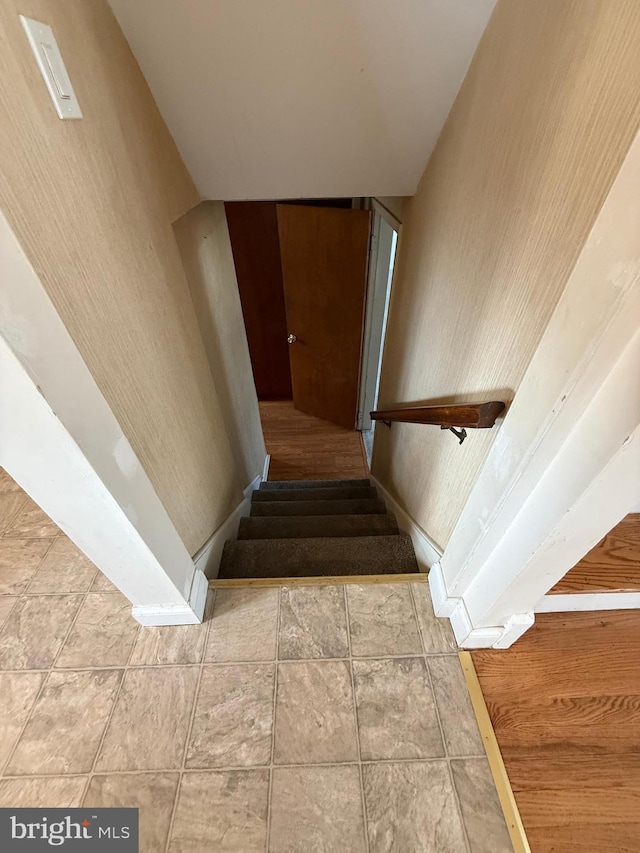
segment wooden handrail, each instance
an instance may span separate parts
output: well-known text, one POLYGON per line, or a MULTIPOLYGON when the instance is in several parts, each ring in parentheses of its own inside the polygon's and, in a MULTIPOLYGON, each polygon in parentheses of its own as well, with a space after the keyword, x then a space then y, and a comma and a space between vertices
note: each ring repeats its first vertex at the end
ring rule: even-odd
POLYGON ((498 416, 505 408, 505 403, 500 400, 476 404, 468 403, 464 404, 415 407, 409 407, 370 412, 371 420, 381 420, 389 425, 394 422, 437 425, 444 429, 449 429, 453 427, 480 429, 493 427, 498 416))

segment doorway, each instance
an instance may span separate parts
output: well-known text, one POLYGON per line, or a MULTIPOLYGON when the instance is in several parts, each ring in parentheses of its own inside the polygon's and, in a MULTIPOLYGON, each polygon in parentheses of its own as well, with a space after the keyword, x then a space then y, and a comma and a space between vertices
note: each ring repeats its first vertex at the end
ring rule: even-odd
POLYGON ((385 337, 394 269, 401 222, 375 199, 370 199, 372 214, 372 232, 370 249, 366 309, 364 326, 361 375, 357 427, 361 433, 369 468, 372 460, 374 428, 370 415, 377 407, 385 337))
POLYGON ((361 442, 355 430, 370 429, 369 410, 378 393, 379 373, 390 286, 390 270, 395 252, 399 223, 378 202, 371 199, 324 199, 287 202, 228 202, 225 206, 251 360, 264 428, 270 428, 296 411, 350 431, 360 450, 361 442))

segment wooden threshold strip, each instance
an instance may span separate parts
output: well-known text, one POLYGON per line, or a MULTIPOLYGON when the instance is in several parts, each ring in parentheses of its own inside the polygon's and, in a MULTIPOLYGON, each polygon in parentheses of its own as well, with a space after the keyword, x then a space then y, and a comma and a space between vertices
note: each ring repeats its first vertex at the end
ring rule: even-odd
POLYGON ((482 691, 470 653, 462 650, 459 655, 470 697, 479 728, 507 826, 515 853, 531 853, 531 851, 511 786, 500 751, 482 691))
POLYGON ((263 587, 284 586, 326 585, 347 584, 378 584, 416 582, 427 582, 427 574, 420 572, 412 573, 372 575, 354 575, 299 577, 265 578, 247 578, 213 579, 209 581, 209 588, 263 587))

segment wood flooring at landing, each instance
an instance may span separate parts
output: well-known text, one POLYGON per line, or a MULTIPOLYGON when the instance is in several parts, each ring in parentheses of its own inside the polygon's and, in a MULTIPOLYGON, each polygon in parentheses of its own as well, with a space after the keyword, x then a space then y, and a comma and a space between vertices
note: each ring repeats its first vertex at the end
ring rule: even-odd
POLYGON ((269 480, 315 479, 350 479, 367 477, 369 472, 366 467, 360 433, 354 430, 349 430, 295 410, 292 401, 269 401, 259 403, 261 418, 267 451, 271 455, 269 480))

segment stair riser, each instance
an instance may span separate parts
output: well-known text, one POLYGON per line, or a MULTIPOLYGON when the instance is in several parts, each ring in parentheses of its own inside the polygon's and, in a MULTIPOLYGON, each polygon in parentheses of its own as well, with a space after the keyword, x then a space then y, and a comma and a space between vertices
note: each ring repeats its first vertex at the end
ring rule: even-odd
POLYGON ((252 493, 252 502, 273 501, 343 500, 377 499, 377 491, 372 487, 358 487, 356 488, 334 488, 292 489, 264 490, 266 491, 257 490, 252 493))
POLYGON ((334 488, 368 488, 372 486, 368 479, 346 479, 344 480, 302 480, 280 481, 265 481, 260 484, 260 491, 284 490, 299 489, 334 488))
POLYGON ((346 514, 350 515, 361 514, 367 515, 386 514, 386 507, 381 500, 361 500, 297 501, 272 502, 266 501, 252 503, 250 517, 267 517, 337 515, 346 514))
POLYGON ((265 518, 250 517, 241 519, 238 534, 238 540, 292 538, 353 537, 398 535, 398 527, 392 515, 339 515, 337 516, 297 516, 265 518))

